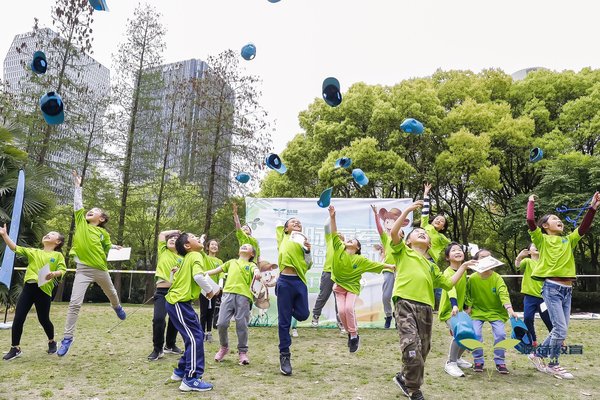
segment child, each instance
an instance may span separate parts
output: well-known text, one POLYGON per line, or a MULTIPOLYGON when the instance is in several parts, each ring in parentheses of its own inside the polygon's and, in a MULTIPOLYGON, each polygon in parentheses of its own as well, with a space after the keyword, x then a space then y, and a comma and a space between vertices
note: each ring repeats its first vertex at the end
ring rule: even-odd
POLYGON ((403 222, 409 213, 423 206, 423 201, 416 201, 406 208, 395 222, 391 231, 392 248, 396 264, 396 274, 393 295, 393 300, 395 304, 395 316, 399 333, 403 364, 403 370, 395 375, 394 381, 401 389, 406 396, 412 399, 424 399, 420 388, 423 382, 425 361, 431 346, 431 331, 433 320, 433 307, 435 302, 433 291, 433 287, 441 287, 446 290, 451 289, 459 280, 468 266, 473 265, 472 261, 463 263, 451 278, 444 276, 436 265, 429 260, 430 239, 425 230, 421 228, 415 228, 407 236, 405 242, 401 240, 399 234, 403 222))
MULTIPOLYGON (((466 298, 467 313, 471 315, 473 326, 477 340, 483 341, 482 330, 484 322, 489 322, 492 327, 494 338, 494 344, 506 339, 505 323, 508 319, 508 314, 514 318, 518 318, 511 305, 508 289, 501 276, 492 269, 472 274, 467 281, 466 298)), ((494 351, 494 359, 497 371, 502 374, 509 374, 505 361, 505 350, 497 347, 494 351)), ((484 372, 484 356, 482 347, 473 351, 474 363, 473 368, 475 372, 484 372)), ((479 260, 492 254, 487 249, 481 249, 474 255, 474 260, 479 260)))
POLYGON ((260 258, 260 250, 258 245, 258 241, 252 236, 252 229, 247 224, 242 226, 239 219, 238 212, 238 207, 236 203, 233 203, 233 213, 236 230, 236 238, 237 236, 239 246, 245 244, 249 244, 255 249, 256 253, 256 262, 259 262, 260 258))
MULTIPOLYGON (((467 276, 464 273, 452 289, 443 291, 441 296, 438 315, 440 321, 445 322, 450 330, 450 335, 453 336, 450 322, 450 318, 457 315, 458 312, 463 310, 465 301, 467 276)), ((453 340, 451 342, 447 361, 444 368, 447 373, 454 377, 463 377, 464 374, 461 368, 471 368, 472 364, 461 358, 465 350, 453 340)), ((444 253, 446 259, 449 263, 449 267, 444 270, 444 276, 451 278, 465 260, 465 254, 461 245, 455 242, 451 242, 446 248, 444 253)))
POLYGON ((524 322, 533 340, 533 348, 537 347, 537 337, 535 331, 535 314, 537 311, 550 333, 552 330, 552 324, 541 294, 542 291, 543 281, 531 279, 531 274, 536 265, 539 260, 539 252, 533 243, 530 243, 528 247, 519 253, 515 260, 515 266, 519 269, 523 271, 523 277, 521 287, 521 293, 524 294, 523 302, 524 310, 524 322))
POLYGON ((23 287, 17 302, 12 328, 12 344, 10 350, 2 359, 8 361, 21 356, 20 340, 22 335, 24 323, 31 307, 35 304, 38 321, 42 326, 48 339, 48 354, 54 354, 57 350, 57 345, 54 339, 54 327, 50 319, 50 310, 52 298, 52 292, 54 285, 54 279, 60 279, 66 271, 66 267, 64 257, 60 251, 64 243, 64 236, 57 232, 50 232, 42 238, 43 249, 26 248, 15 244, 8 235, 5 224, 4 228, 0 227, 0 235, 8 247, 17 254, 27 258, 28 264, 25 274, 23 287), (38 273, 47 265, 51 271, 45 275, 44 279, 51 281, 38 287, 38 273))
MULTIPOLYGON (((388 264, 396 264, 392 253, 390 231, 394 223, 398 218, 400 214, 400 210, 393 208, 388 211, 384 208, 378 211, 376 204, 371 206, 374 214, 377 230, 379 234, 382 245, 384 257, 384 262, 388 264), (382 219, 384 223, 382 227, 381 223, 382 219)), ((394 281, 395 275, 391 270, 383 269, 383 275, 384 281, 382 287, 382 299, 385 316, 384 328, 389 329, 391 325, 392 315, 392 294, 394 286, 394 281)))
POLYGON ((395 265, 372 261, 361 255, 361 244, 356 238, 342 242, 337 234, 336 212, 334 206, 330 205, 328 209, 330 217, 330 225, 325 227, 325 239, 332 242, 331 247, 334 251, 332 263, 332 276, 335 283, 333 290, 339 305, 339 315, 343 325, 348 334, 348 346, 351 353, 357 352, 360 342, 355 312, 355 302, 360 293, 360 279, 365 272, 381 273, 383 269, 394 270, 395 265))
POLYGON ((567 335, 570 314, 573 282, 576 278, 576 270, 573 252, 581 237, 588 232, 600 201, 600 193, 596 192, 591 201, 590 207, 586 213, 581 225, 566 237, 562 236, 564 226, 561 220, 555 215, 546 215, 539 219, 536 226, 534 216, 535 194, 529 197, 527 209, 527 222, 531 238, 539 252, 539 260, 532 273, 532 278, 544 281, 542 289, 542 297, 547 307, 553 328, 541 347, 549 350, 549 362, 547 367, 540 356, 529 357, 538 369, 560 378, 573 379, 573 375, 559 365, 560 348, 567 335))
MULTIPOLYGON (((205 341, 212 342, 212 330, 213 320, 218 320, 218 314, 214 316, 217 302, 220 308, 221 294, 220 294, 208 299, 203 295, 200 296, 200 321, 203 331, 205 334, 205 341)), ((219 250, 219 244, 217 240, 212 239, 207 242, 208 254, 207 259, 208 263, 207 268, 211 269, 215 269, 223 264, 222 260, 216 257, 219 250)), ((217 285, 221 277, 225 274, 221 273, 210 276, 217 285)))
POLYGON ((208 278, 203 275, 206 268, 206 255, 203 251, 203 243, 196 236, 190 233, 181 233, 175 244, 178 254, 184 258, 181 266, 175 274, 173 283, 165 297, 167 313, 184 340, 185 350, 177 366, 174 370, 171 379, 181 381, 179 389, 186 392, 193 391, 207 391, 213 388, 211 384, 202 380, 205 362, 204 355, 203 332, 200 325, 198 317, 193 307, 193 303, 199 296, 202 288, 210 299, 214 294, 208 278))
POLYGON ((92 283, 98 284, 108 298, 118 317, 122 320, 126 319, 126 314, 121 305, 112 281, 108 272, 106 257, 111 248, 121 249, 121 246, 113 246, 105 226, 108 221, 108 216, 102 209, 93 208, 86 213, 83 208, 81 180, 76 171, 73 171, 74 185, 74 203, 75 231, 73 237, 73 245, 71 252, 77 265, 65 326, 64 336, 57 354, 62 357, 67 354, 74 340, 74 332, 80 309, 88 286, 92 283))
POLYGON ((227 281, 224 287, 217 326, 219 335, 220 347, 214 358, 218 362, 222 361, 225 356, 229 351, 228 344, 228 330, 230 322, 233 316, 236 322, 236 330, 238 341, 239 365, 249 365, 248 350, 248 323, 250 316, 250 308, 253 297, 250 287, 252 283, 253 277, 259 279, 261 275, 259 270, 254 262, 255 250, 250 244, 243 244, 239 249, 239 258, 230 260, 218 267, 207 272, 210 277, 225 271, 228 275, 227 281))
POLYGON ((278 262, 280 273, 275 289, 277 298, 280 363, 280 372, 284 375, 288 376, 292 374, 291 356, 290 349, 291 344, 290 329, 292 316, 301 322, 309 318, 308 293, 305 274, 312 264, 310 251, 311 245, 302 233, 302 223, 296 218, 291 218, 282 226, 277 226, 276 231, 279 257, 278 262))
POLYGON ((175 345, 177 331, 170 318, 166 324, 167 312, 165 306, 165 297, 171 285, 171 279, 172 269, 180 267, 183 258, 177 254, 175 247, 175 243, 180 233, 177 229, 160 232, 158 239, 157 262, 155 277, 156 286, 154 297, 154 308, 152 324, 153 328, 153 350, 147 358, 150 361, 155 361, 163 357, 164 352, 175 354, 180 354, 183 352, 175 345), (166 342, 165 340, 165 326, 166 328, 166 342), (166 344, 163 351, 163 345, 166 344))

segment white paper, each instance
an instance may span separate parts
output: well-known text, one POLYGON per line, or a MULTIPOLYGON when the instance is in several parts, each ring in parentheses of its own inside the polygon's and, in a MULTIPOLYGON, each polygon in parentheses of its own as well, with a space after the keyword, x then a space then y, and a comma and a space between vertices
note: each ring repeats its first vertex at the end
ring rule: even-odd
POLYGON ((307 250, 307 249, 304 245, 304 243, 307 239, 307 237, 303 234, 299 232, 295 231, 294 230, 291 234, 291 240, 299 244, 303 247, 303 249, 307 250))
POLYGON ((471 266, 471 269, 477 272, 484 272, 499 266, 503 265, 504 264, 500 261, 491 256, 489 256, 478 260, 477 264, 471 266))
POLYGON ((107 256, 107 261, 126 261, 130 259, 131 255, 131 247, 124 247, 119 250, 114 248, 110 249, 107 256))
POLYGON ((46 275, 47 275, 51 272, 50 270, 50 266, 46 263, 38 272, 38 286, 40 287, 51 281, 53 279, 48 280, 46 279, 46 275))
POLYGON ((546 302, 542 302, 540 305, 540 310, 543 314, 543 312, 547 311, 547 307, 545 303, 546 302))
MULTIPOLYGON (((206 278, 210 285, 211 286, 213 295, 217 293, 221 288, 220 287, 209 275, 205 275, 206 278)), ((203 294, 206 298, 206 293, 204 289, 201 290, 202 296, 203 294)))

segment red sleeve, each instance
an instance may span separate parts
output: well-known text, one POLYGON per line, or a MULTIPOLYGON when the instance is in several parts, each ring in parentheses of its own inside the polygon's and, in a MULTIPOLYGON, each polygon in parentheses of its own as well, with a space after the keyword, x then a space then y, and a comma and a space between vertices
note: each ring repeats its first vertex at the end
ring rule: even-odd
POLYGON ((586 213, 582 222, 578 228, 579 234, 582 236, 586 234, 589 230, 591 226, 591 224, 595 215, 596 210, 592 208, 589 208, 586 213))
POLYGON ((535 222, 535 213, 534 209, 535 205, 533 201, 529 201, 527 205, 527 222, 529 229, 529 230, 533 231, 537 229, 537 226, 535 222))

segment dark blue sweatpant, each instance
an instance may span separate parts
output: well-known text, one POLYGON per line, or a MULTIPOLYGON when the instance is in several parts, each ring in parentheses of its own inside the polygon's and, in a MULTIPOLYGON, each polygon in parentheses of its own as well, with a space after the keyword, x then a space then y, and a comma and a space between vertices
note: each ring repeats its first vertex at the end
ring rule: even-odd
POLYGON ((544 302, 543 298, 532 296, 526 294, 523 301, 524 307, 524 322, 527 327, 529 332, 532 336, 533 341, 537 341, 537 339, 534 325, 535 317, 535 313, 537 312, 546 326, 549 332, 551 332, 553 327, 549 314, 547 309, 543 313, 540 306, 544 302))
POLYGON ((202 331, 198 316, 195 311, 191 302, 170 304, 167 300, 166 305, 167 312, 176 329, 181 335, 184 341, 185 351, 179 361, 177 369, 184 372, 186 377, 191 378, 202 378, 205 364, 203 343, 204 339, 204 332, 202 331))
POLYGON ((288 354, 290 351, 291 339, 289 331, 292 317, 299 321, 305 321, 309 316, 310 312, 308 304, 308 291, 306 285, 298 276, 280 275, 275 288, 275 293, 277 297, 278 317, 279 345, 280 353, 288 354))

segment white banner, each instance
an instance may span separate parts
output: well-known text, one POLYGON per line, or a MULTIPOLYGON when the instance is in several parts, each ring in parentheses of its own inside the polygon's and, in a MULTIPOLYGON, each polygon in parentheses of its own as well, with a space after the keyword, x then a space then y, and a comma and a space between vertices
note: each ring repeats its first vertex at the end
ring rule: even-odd
MULTIPOLYGON (((320 281, 326 250, 324 232, 324 226, 329 216, 327 209, 317 207, 317 199, 295 198, 254 198, 246 197, 246 222, 252 228, 254 237, 258 240, 262 259, 277 263, 278 256, 275 229, 278 223, 283 223, 293 217, 301 220, 304 235, 309 239, 314 264, 307 274, 307 280, 309 295, 309 305, 311 312, 319 292, 320 281)), ((379 208, 383 226, 388 230, 403 209, 412 203, 412 199, 386 199, 358 198, 349 199, 332 199, 331 204, 335 205, 338 230, 348 238, 356 238, 361 242, 363 255, 373 260, 380 260, 381 256, 373 245, 380 244, 380 238, 376 228, 374 216, 370 205, 374 204, 379 208)), ((362 290, 355 307, 359 326, 366 327, 382 326, 384 320, 383 305, 381 298, 383 278, 381 274, 365 273, 361 282, 362 290)), ((274 288, 270 288, 271 306, 267 312, 254 309, 251 325, 277 325, 276 301, 274 288)), ((320 326, 327 325, 334 326, 336 322, 333 293, 321 313, 320 326)), ((409 216, 410 223, 406 228, 406 234, 412 225, 412 212, 409 216)))

